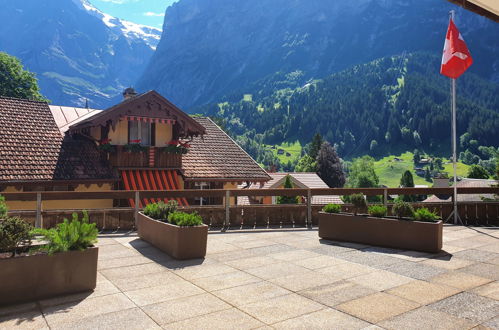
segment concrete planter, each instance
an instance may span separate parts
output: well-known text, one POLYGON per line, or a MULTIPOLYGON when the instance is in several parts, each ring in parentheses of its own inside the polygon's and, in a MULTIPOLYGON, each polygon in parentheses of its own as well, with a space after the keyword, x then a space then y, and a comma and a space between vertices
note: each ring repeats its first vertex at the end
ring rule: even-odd
POLYGON ((138 233, 140 238, 150 243, 154 246, 176 259, 182 260, 186 259, 203 258, 206 254, 208 227, 207 225, 188 227, 182 227, 159 221, 151 218, 145 215, 141 212, 138 218, 138 233))
POLYGON ((440 251, 442 247, 442 221, 436 222, 437 223, 400 220, 393 218, 378 218, 367 216, 347 214, 342 213, 334 214, 319 212, 319 237, 326 239, 353 242, 371 245, 382 246, 400 249, 421 251, 435 253, 440 251))
POLYGON ((20 257, 5 259, 0 259, 0 305, 4 305, 37 300, 54 297, 60 295, 75 293, 94 290, 96 286, 97 270, 98 248, 94 247, 81 251, 72 251, 53 254, 55 255, 39 255, 20 257))

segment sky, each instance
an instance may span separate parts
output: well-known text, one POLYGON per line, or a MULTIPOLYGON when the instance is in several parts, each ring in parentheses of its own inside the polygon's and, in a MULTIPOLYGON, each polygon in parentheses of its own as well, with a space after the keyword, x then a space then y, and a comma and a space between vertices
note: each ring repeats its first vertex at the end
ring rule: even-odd
POLYGON ((170 5, 176 1, 174 0, 89 0, 90 3, 103 12, 112 16, 127 20, 136 23, 155 27, 161 29, 163 24, 165 10, 170 5))

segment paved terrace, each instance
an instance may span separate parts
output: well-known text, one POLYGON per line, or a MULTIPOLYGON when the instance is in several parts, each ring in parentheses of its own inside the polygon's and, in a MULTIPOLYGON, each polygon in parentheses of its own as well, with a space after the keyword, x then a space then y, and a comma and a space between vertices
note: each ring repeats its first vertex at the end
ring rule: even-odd
POLYGON ((255 328, 394 329, 469 329, 481 325, 476 329, 499 328, 499 229, 492 229, 446 226, 444 230, 444 251, 438 255, 319 240, 316 230, 298 230, 251 232, 211 233, 208 239, 208 253, 206 259, 184 262, 174 260, 137 238, 135 234, 104 234, 99 237, 100 257, 97 289, 92 293, 80 294, 16 306, 0 308, 0 328, 104 329, 209 329, 226 328, 249 329, 255 328))

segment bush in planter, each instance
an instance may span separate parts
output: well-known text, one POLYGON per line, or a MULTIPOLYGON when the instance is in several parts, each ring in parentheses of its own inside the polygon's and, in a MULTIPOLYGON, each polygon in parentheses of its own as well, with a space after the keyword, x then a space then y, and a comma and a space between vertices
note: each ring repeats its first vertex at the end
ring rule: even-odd
POLYGON ((194 213, 175 212, 171 213, 170 213, 168 217, 168 221, 172 224, 179 226, 199 226, 203 224, 202 217, 195 212, 194 213))
POLYGON ((0 220, 0 252, 8 252, 12 253, 12 258, 16 255, 20 247, 21 248, 29 248, 31 244, 31 240, 33 236, 31 232, 33 227, 22 219, 17 217, 11 217, 0 220))
POLYGON ((335 204, 328 204, 323 207, 322 211, 328 213, 340 213, 341 211, 341 205, 335 204))
POLYGON ((144 215, 148 216, 156 220, 167 221, 170 213, 176 212, 178 207, 178 203, 174 200, 170 200, 167 204, 162 201, 155 203, 149 204, 145 207, 143 211, 144 215))
POLYGON ((414 213, 414 220, 418 221, 431 222, 435 222, 439 220, 441 218, 434 212, 432 212, 426 208, 418 208, 414 213))
POLYGON ((77 213, 73 213, 71 223, 65 218, 63 223, 58 224, 56 228, 48 229, 35 229, 33 233, 41 236, 49 243, 40 249, 49 253, 49 254, 77 250, 82 251, 96 243, 97 239, 98 231, 95 223, 90 224, 87 211, 83 211, 83 219, 80 221, 77 213))
POLYGON ((136 143, 129 143, 131 144, 127 144, 123 147, 126 152, 138 153, 142 152, 146 152, 148 149, 149 148, 141 145, 142 144, 136 143))
POLYGON ((358 212, 363 210, 367 208, 367 203, 364 195, 362 194, 354 194, 350 196, 350 201, 353 205, 354 213, 356 216, 358 212))
POLYGON ((3 219, 7 217, 7 214, 8 210, 7 206, 5 202, 5 198, 4 197, 0 195, 0 219, 3 219))
POLYGON ((392 213, 396 215, 399 218, 412 218, 414 215, 414 210, 411 204, 407 202, 398 199, 392 208, 392 213))
POLYGON ((387 213, 387 207, 386 207, 382 205, 371 205, 373 206, 369 206, 368 211, 369 215, 373 216, 374 217, 385 217, 387 213))

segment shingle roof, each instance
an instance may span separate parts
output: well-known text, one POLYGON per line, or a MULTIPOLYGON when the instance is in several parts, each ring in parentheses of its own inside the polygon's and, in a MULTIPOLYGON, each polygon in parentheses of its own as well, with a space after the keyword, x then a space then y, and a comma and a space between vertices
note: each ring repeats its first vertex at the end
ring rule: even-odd
MULTIPOLYGON (((457 182, 457 188, 469 187, 473 187, 477 188, 482 187, 490 187, 499 184, 499 182, 495 180, 479 179, 474 179, 466 178, 461 181, 457 182)), ((493 194, 458 194, 457 198, 458 202, 467 202, 482 201, 484 198, 489 199, 493 199, 495 198, 493 194)), ((446 199, 441 199, 434 195, 424 200, 423 202, 434 203, 451 202, 451 196, 446 199)))
POLYGON ((97 157, 95 145, 88 141, 74 140, 69 137, 63 138, 48 105, 42 102, 0 97, 0 181, 30 181, 103 179, 114 178, 110 168, 97 157))
POLYGON ((196 137, 189 143, 191 147, 189 152, 183 156, 182 165, 186 179, 222 179, 238 181, 266 181, 271 180, 269 176, 251 157, 218 126, 210 118, 200 117, 196 117, 195 120, 200 124, 206 128, 206 133, 203 137, 196 137))
POLYGON ((50 109, 52 113, 54 119, 62 135, 69 129, 69 127, 87 119, 103 111, 103 110, 84 108, 69 107, 50 105, 50 109))

